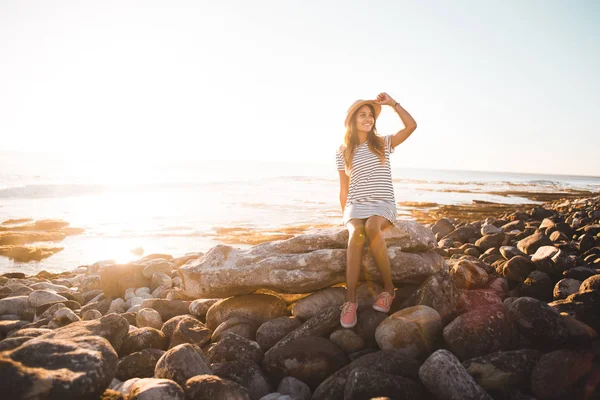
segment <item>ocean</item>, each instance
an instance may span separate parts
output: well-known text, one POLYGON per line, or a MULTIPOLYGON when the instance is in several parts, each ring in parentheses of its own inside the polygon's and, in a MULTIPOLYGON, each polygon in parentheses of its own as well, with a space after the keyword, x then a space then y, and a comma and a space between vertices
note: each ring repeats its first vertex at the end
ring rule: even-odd
MULTIPOLYGON (((246 247, 265 238, 278 239, 287 235, 322 226, 341 225, 337 172, 334 165, 189 160, 170 162, 162 160, 140 161, 108 158, 89 163, 85 160, 32 158, 9 153, 0 159, 0 221, 21 218, 66 220, 73 227, 86 229, 84 233, 68 237, 55 245, 64 247, 63 251, 39 262, 22 263, 0 256, 0 273, 18 271, 33 274, 43 269, 58 272, 109 259, 125 262, 139 258, 140 254, 165 253, 177 257, 192 252, 205 252, 217 244, 228 243, 236 247, 246 247)), ((571 190, 600 191, 600 177, 569 176, 402 168, 393 168, 394 187, 400 218, 411 219, 412 203, 469 204, 476 200, 514 204, 533 204, 538 203, 520 195, 508 195, 504 192, 537 192, 552 193, 571 190)))

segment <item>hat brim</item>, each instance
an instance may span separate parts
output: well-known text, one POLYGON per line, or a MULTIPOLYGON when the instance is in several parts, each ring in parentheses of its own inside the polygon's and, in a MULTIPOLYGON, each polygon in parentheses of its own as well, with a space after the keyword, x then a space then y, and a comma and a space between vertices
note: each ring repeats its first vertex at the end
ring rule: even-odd
POLYGON ((354 103, 350 108, 347 113, 345 121, 345 126, 348 127, 352 116, 358 109, 365 105, 372 105, 374 109, 375 113, 374 117, 376 121, 381 112, 382 106, 378 104, 373 100, 359 100, 354 103))

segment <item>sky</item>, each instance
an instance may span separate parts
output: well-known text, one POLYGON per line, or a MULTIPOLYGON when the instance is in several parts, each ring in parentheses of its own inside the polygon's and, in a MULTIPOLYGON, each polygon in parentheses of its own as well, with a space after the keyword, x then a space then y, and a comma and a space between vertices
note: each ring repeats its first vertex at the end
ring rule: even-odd
MULTIPOLYGON (((335 151, 343 139, 345 112, 354 100, 372 98, 385 91, 414 117, 419 127, 392 155, 392 167, 474 170, 600 176, 598 153, 600 146, 600 3, 592 0, 419 1, 381 0, 374 2, 259 0, 184 1, 120 0, 89 1, 73 0, 35 1, 3 0, 0 4, 0 150, 107 159, 125 158, 136 163, 181 159, 329 163, 334 167, 335 151)), ((403 127, 397 115, 386 106, 377 122, 379 134, 393 134, 403 127)))

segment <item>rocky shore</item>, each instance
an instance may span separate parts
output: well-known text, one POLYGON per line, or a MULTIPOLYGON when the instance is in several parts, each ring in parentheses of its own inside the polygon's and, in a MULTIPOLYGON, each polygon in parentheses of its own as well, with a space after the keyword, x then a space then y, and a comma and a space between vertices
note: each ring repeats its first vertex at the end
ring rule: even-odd
POLYGON ((424 224, 401 220, 385 233, 397 294, 388 316, 370 308, 381 287, 372 257, 365 251, 359 298, 359 322, 353 330, 339 326, 339 309, 344 299, 346 230, 341 227, 315 230, 284 240, 262 243, 243 250, 225 245, 177 258, 164 254, 153 254, 126 265, 105 261, 60 274, 42 272, 33 277, 14 272, 0 277, 0 397, 10 399, 244 399, 281 400, 390 398, 395 399, 600 399, 600 216, 600 196, 563 198, 540 206, 505 209, 481 219, 447 217, 424 224))

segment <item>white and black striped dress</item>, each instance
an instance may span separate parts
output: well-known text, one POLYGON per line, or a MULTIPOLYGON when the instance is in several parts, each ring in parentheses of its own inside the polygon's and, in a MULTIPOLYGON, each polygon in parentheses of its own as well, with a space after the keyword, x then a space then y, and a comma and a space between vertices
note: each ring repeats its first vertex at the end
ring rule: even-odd
MULTIPOLYGON (((393 224, 396 220, 397 214, 389 157, 394 150, 391 145, 391 136, 384 136, 385 163, 382 163, 380 158, 370 150, 366 141, 355 148, 351 167, 349 189, 343 217, 344 226, 352 219, 365 219, 375 215, 382 216, 393 224)), ((336 156, 337 170, 345 170, 342 149, 338 149, 336 156)))

